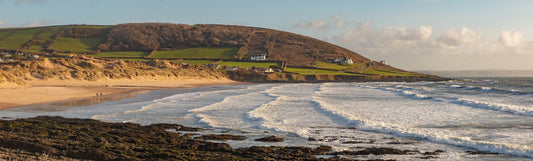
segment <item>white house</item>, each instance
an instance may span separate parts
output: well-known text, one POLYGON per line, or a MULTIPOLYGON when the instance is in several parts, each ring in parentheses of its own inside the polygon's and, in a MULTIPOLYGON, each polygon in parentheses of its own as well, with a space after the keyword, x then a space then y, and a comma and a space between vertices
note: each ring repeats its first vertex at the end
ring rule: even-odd
POLYGON ((230 71, 235 71, 239 69, 239 67, 238 66, 235 66, 231 67, 225 67, 225 70, 230 71))
POLYGON ((342 61, 342 59, 341 59, 337 57, 338 58, 336 58, 332 61, 336 63, 341 63, 342 61))
POLYGON ((385 60, 381 60, 380 63, 386 65, 387 65, 387 62, 385 60))
POLYGON ((340 62, 343 64, 353 64, 353 62, 351 58, 347 57, 345 59, 340 62))
POLYGON ((36 60, 34 59, 39 59, 41 57, 38 55, 31 55, 30 58, 36 60))
POLYGON ((267 60, 266 55, 267 54, 259 54, 261 55, 252 56, 249 58, 253 61, 266 61, 267 60))

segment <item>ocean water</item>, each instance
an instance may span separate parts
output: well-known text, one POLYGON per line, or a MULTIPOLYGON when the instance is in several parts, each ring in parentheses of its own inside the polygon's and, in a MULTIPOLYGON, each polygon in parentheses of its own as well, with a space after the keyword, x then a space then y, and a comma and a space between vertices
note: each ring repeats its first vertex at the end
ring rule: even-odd
MULTIPOLYGON (((337 151, 348 150, 358 150, 368 147, 388 147, 406 150, 418 150, 424 153, 442 150, 446 152, 436 156, 435 160, 533 160, 533 79, 523 78, 512 78, 500 79, 488 78, 486 79, 467 79, 459 81, 437 82, 418 82, 324 83, 254 84, 219 86, 174 90, 157 90, 116 101, 110 101, 90 106, 59 107, 67 103, 43 104, 0 111, 0 118, 9 119, 47 115, 75 118, 89 118, 112 122, 128 122, 144 124, 163 123, 174 123, 211 129, 200 133, 228 133, 248 136, 246 141, 227 141, 232 147, 261 146, 309 146, 330 145, 337 151), (286 141, 278 143, 255 142, 253 139, 271 135, 283 137, 286 141), (486 151, 500 154, 478 155, 471 155, 466 151, 486 151)), ((364 159, 383 159, 416 160, 425 156, 422 154, 392 155, 345 156, 349 158, 364 159)))

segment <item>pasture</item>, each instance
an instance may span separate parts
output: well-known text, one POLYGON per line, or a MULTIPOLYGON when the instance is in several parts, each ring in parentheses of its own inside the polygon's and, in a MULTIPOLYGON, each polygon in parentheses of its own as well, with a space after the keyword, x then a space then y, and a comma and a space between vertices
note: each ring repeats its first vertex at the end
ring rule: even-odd
POLYGON ((0 43, 0 49, 12 49, 14 50, 22 48, 26 43, 34 38, 37 34, 41 32, 44 28, 33 28, 29 29, 19 30, 7 37, 2 41, 0 43))
POLYGON ((96 54, 95 54, 91 56, 98 57, 133 57, 131 58, 135 57, 137 58, 141 57, 148 56, 150 52, 144 51, 115 51, 111 52, 103 52, 96 54))
POLYGON ((63 52, 67 52, 80 53, 96 51, 98 45, 102 43, 104 39, 105 38, 82 38, 84 39, 70 38, 61 37, 56 40, 56 41, 51 47, 51 49, 54 49, 63 52))
POLYGON ((278 66, 282 65, 280 63, 268 62, 247 62, 229 61, 224 61, 220 63, 217 64, 224 66, 238 66, 242 68, 260 67, 266 68, 271 66, 273 65, 278 66))
POLYGON ((236 54, 239 49, 238 47, 201 47, 197 48, 192 48, 182 49, 163 51, 157 51, 150 57, 153 58, 229 58, 231 59, 236 54))

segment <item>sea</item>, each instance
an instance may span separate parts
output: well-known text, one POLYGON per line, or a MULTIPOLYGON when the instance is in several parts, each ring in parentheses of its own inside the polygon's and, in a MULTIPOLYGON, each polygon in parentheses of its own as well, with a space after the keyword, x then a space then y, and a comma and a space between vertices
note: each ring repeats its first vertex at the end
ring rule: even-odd
MULTIPOLYGON (((231 134, 248 136, 245 141, 224 141, 235 148, 254 146, 301 146, 316 147, 322 145, 332 146, 335 151, 349 150, 354 151, 372 147, 384 147, 405 150, 414 150, 422 152, 408 155, 384 155, 342 156, 348 158, 363 159, 427 160, 425 152, 444 151, 431 160, 533 160, 533 78, 466 78, 458 80, 439 82, 401 82, 331 83, 277 83, 212 86, 184 89, 175 89, 155 90, 135 95, 128 95, 123 98, 104 101, 98 98, 44 104, 21 107, 0 111, 0 118, 5 119, 27 118, 44 115, 74 118, 88 118, 110 122, 126 122, 143 124, 172 123, 209 129, 199 132, 189 132, 195 134, 231 134), (284 142, 270 143, 254 141, 255 139, 272 135, 285 138, 284 142), (477 154, 479 150, 490 154, 477 154)), ((318 157, 332 157, 326 155, 318 157)))

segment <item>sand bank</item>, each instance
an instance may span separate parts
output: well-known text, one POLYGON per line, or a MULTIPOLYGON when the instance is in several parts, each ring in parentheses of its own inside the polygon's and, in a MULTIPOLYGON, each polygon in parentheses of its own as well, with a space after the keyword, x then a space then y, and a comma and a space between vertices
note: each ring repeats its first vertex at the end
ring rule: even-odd
POLYGON ((139 90, 146 90, 170 88, 188 88, 192 87, 229 84, 238 84, 238 82, 227 79, 187 79, 183 80, 113 80, 91 81, 69 80, 38 80, 30 82, 27 86, 23 86, 7 83, 0 83, 0 110, 20 106, 59 101, 84 98, 97 97, 123 93, 139 90))

